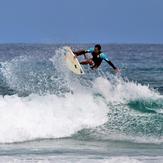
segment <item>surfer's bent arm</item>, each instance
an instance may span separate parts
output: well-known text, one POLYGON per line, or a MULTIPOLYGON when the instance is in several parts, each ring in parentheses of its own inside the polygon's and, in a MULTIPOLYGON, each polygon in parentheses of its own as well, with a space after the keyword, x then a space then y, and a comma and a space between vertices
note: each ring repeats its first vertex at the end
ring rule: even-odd
POLYGON ((76 56, 85 55, 87 52, 88 51, 82 50, 74 52, 73 52, 76 56))
POLYGON ((118 68, 116 67, 115 66, 109 59, 108 56, 103 53, 99 56, 104 60, 115 70, 118 68))
POLYGON ((76 56, 85 55, 87 53, 92 53, 94 50, 94 48, 90 48, 87 50, 81 50, 74 52, 73 52, 76 56))

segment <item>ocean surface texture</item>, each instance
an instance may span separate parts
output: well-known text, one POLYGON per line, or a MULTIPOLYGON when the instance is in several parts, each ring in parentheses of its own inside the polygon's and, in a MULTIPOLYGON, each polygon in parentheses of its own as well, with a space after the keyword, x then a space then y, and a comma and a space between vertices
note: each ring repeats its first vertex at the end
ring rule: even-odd
MULTIPOLYGON (((85 163, 163 163, 163 45, 130 44, 132 45, 115 44, 103 45, 103 51, 108 54, 111 61, 121 69, 121 75, 115 75, 110 66, 104 61, 98 70, 91 70, 88 65, 84 66, 85 75, 81 76, 75 75, 66 68, 64 61, 65 50, 63 45, 58 45, 52 44, 48 45, 42 44, 1 44, 0 47, 0 162, 29 162, 37 162, 76 163, 76 162, 85 163)), ((92 44, 69 45, 75 50, 92 47, 92 44)), ((82 55, 79 60, 83 59, 82 55)))

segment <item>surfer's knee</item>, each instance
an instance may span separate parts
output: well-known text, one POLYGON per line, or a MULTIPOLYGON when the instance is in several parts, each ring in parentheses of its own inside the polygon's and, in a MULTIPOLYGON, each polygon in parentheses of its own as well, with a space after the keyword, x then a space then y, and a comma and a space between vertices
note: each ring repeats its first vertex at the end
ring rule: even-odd
POLYGON ((88 63, 90 65, 94 65, 94 64, 93 60, 89 60, 88 63))

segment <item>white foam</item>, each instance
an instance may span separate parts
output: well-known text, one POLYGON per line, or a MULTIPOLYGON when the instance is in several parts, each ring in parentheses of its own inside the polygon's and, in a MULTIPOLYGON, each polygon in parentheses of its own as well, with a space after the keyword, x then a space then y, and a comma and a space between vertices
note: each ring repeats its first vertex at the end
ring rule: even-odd
POLYGON ((137 98, 147 98, 160 97, 160 95, 151 90, 146 86, 144 86, 130 82, 119 82, 115 85, 112 85, 110 81, 106 79, 102 78, 97 78, 94 83, 93 89, 88 90, 83 87, 73 94, 67 94, 63 97, 59 97, 55 95, 51 95, 41 96, 34 94, 27 97, 18 97, 17 95, 11 96, 0 97, 0 143, 7 143, 11 142, 31 140, 39 138, 61 138, 70 136, 80 130, 86 128, 90 128, 95 127, 104 123, 108 121, 107 114, 109 110, 107 103, 110 102, 114 105, 114 104, 123 102, 137 98), (94 93, 92 90, 96 90, 96 92, 100 93, 106 98, 95 98, 94 93))
MULTIPOLYGON (((69 157, 63 156, 65 157, 53 157, 55 156, 47 157, 40 157, 36 156, 38 157, 31 157, 33 158, 27 157, 18 157, 12 158, 14 157, 1 157, 0 160, 2 162, 10 162, 17 163, 26 162, 31 163, 35 162, 40 163, 50 163, 54 162, 61 163, 89 163, 87 162, 96 163, 148 163, 153 162, 153 158, 152 157, 152 161, 148 160, 138 160, 140 159, 125 156, 121 157, 113 157, 101 159, 90 158, 84 158, 80 157, 78 158, 77 156, 69 157)), ((160 161, 158 160, 157 160, 155 161, 160 161)))
POLYGON ((153 90, 149 89, 149 87, 145 85, 142 85, 138 83, 130 82, 125 82, 124 80, 120 79, 116 79, 115 83, 114 84, 110 81, 104 78, 99 77, 99 78, 96 79, 95 82, 94 86, 98 92, 100 92, 105 98, 106 99, 110 102, 115 103, 123 103, 127 101, 138 99, 155 99, 162 98, 163 100, 163 97, 158 93, 153 90))
POLYGON ((95 100, 91 94, 68 94, 63 97, 58 97, 54 95, 39 96, 37 95, 31 95, 25 98, 21 98, 17 96, 10 96, 0 97, 0 142, 2 143, 19 141, 30 140, 38 138, 54 138, 67 137, 83 128, 94 127, 102 124, 107 121, 107 108, 105 104, 101 101, 95 100))
POLYGON ((113 157, 103 162, 104 163, 118 163, 116 162, 121 163, 141 163, 143 162, 136 159, 127 157, 113 157))

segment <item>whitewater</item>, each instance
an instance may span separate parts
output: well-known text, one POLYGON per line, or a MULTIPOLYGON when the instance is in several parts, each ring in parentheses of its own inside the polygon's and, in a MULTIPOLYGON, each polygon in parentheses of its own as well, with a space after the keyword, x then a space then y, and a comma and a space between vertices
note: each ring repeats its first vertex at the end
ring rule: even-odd
MULTIPOLYGON (((87 75, 77 76, 68 70, 64 62, 64 45, 24 44, 5 44, 0 46, 0 127, 0 161, 23 162, 21 161, 38 162, 103 162, 163 162, 163 91, 162 87, 163 81, 163 58, 163 45, 104 45, 104 50, 107 51, 113 62, 120 67, 122 71, 122 75, 115 75, 106 63, 103 63, 99 70, 94 71, 90 70, 89 66, 83 66, 87 75)), ((88 44, 86 45, 70 45, 76 50, 78 49, 92 47, 88 44)), ((82 56, 78 59, 82 60, 82 56)))

